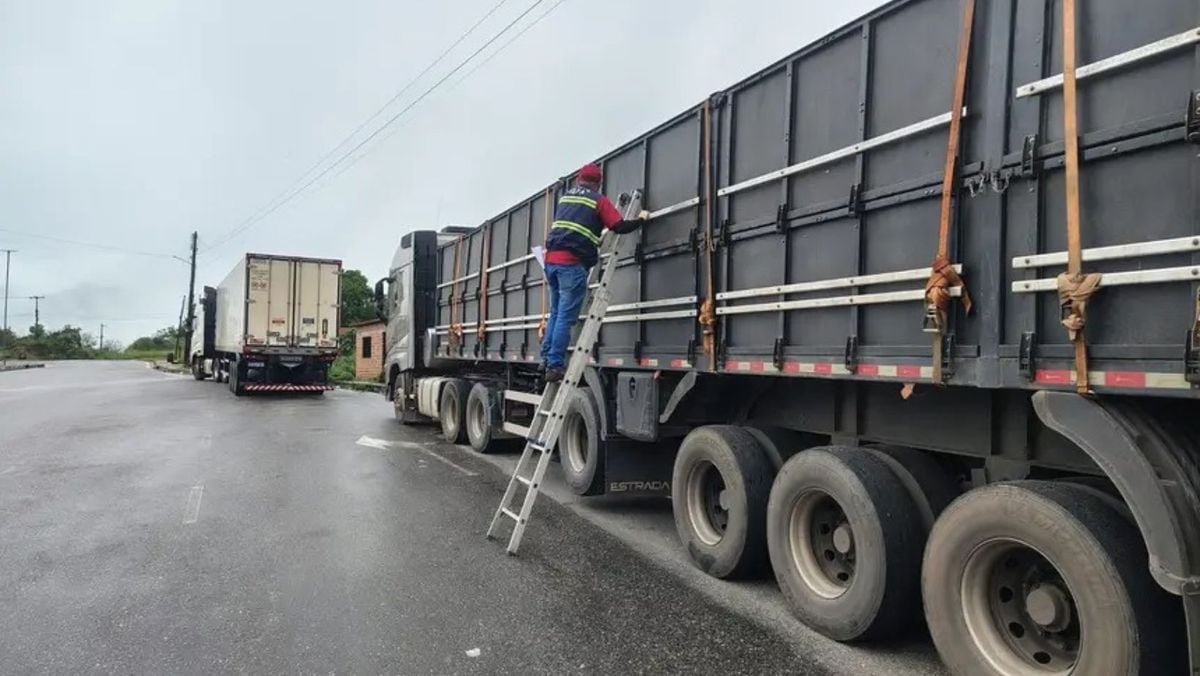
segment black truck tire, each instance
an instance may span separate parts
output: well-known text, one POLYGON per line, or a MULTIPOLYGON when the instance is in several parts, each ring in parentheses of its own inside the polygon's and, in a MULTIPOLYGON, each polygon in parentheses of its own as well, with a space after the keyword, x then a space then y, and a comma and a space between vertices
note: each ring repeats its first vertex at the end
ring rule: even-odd
POLYGON ((1148 571, 1146 550, 1137 528, 1095 492, 1060 482, 1027 481, 997 484, 969 491, 950 506, 938 521, 930 537, 924 563, 922 586, 928 623, 936 648, 955 675, 1003 676, 1064 672, 1118 676, 1183 673, 1184 645, 1180 604, 1154 583, 1148 571))
POLYGON ((450 443, 459 444, 466 442, 465 411, 470 385, 467 381, 459 379, 448 379, 443 385, 440 398, 439 415, 443 438, 450 443))
POLYGON ((229 389, 234 395, 239 397, 245 394, 244 386, 241 381, 243 368, 242 367, 243 362, 239 360, 231 360, 229 363, 228 380, 229 389))
POLYGON ((398 374, 392 378, 391 389, 394 415, 397 421, 402 425, 411 425, 415 420, 415 414, 407 409, 405 385, 405 378, 398 374))
POLYGON ((601 495, 605 492, 604 477, 604 459, 600 441, 600 420, 598 407, 594 397, 588 388, 579 388, 572 393, 562 426, 558 442, 559 457, 565 480, 575 494, 583 496, 601 495))
POLYGON ((928 454, 912 448, 884 445, 865 448, 890 467, 908 491, 919 512, 926 537, 939 516, 961 493, 961 488, 949 474, 928 454))
POLYGON ((872 640, 895 636, 912 627, 919 616, 920 600, 918 583, 924 537, 918 511, 904 485, 884 462, 862 448, 832 446, 810 449, 791 458, 779 472, 771 492, 767 516, 767 533, 771 560, 778 583, 794 614, 806 625, 838 641, 872 640))
POLYGON ((497 451, 502 442, 495 438, 495 427, 499 418, 498 403, 494 391, 483 383, 477 383, 471 388, 467 398, 464 418, 468 442, 474 450, 485 454, 497 451))
POLYGON ((206 378, 203 365, 203 357, 193 357, 191 367, 192 375, 194 380, 201 381, 206 378))
POLYGON ((679 536, 696 566, 716 578, 743 578, 764 574, 767 561, 766 534, 766 509, 774 472, 771 460, 752 434, 740 426, 710 425, 694 429, 682 442, 674 464, 672 488, 673 514, 679 536))

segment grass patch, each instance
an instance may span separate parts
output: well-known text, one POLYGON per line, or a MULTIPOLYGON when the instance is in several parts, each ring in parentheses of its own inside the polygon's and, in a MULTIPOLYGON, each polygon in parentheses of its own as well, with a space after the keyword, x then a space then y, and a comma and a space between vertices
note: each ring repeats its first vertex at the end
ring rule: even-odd
POLYGON ((172 351, 159 349, 139 350, 129 349, 124 351, 104 354, 101 358, 108 359, 122 359, 135 360, 158 361, 165 361, 172 351))
POLYGON ((330 367, 329 374, 330 381, 338 382, 346 382, 356 380, 356 369, 355 358, 352 351, 348 354, 344 352, 340 354, 330 367))

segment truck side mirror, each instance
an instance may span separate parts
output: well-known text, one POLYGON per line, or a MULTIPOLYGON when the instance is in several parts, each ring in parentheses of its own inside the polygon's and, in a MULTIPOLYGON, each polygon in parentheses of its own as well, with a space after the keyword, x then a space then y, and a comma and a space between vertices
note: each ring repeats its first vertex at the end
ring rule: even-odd
POLYGON ((377 316, 386 322, 388 318, 387 296, 385 290, 385 283, 389 281, 388 277, 378 281, 374 288, 374 303, 377 316))

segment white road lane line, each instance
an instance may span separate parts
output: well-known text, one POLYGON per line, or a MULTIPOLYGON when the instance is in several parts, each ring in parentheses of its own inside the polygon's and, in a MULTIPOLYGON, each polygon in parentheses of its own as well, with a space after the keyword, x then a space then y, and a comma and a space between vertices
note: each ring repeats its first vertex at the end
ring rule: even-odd
POLYGON ((203 495, 204 487, 203 483, 190 488, 183 524, 195 524, 198 520, 203 495))
POLYGON ((415 450, 456 470, 467 476, 478 476, 478 473, 459 465, 419 444, 410 442, 396 442, 379 439, 364 435, 355 441, 357 445, 384 450, 395 446, 409 450, 415 450))

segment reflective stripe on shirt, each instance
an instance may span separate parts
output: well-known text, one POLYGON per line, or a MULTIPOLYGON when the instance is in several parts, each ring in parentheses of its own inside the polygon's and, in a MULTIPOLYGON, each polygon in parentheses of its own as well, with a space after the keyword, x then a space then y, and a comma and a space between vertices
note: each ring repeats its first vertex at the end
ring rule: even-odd
POLYGON ((601 238, 585 226, 571 221, 561 220, 553 222, 553 229, 565 229, 585 237, 594 245, 598 245, 601 238))
POLYGON ((586 197, 580 196, 568 195, 559 199, 560 203, 567 203, 585 205, 595 210, 598 206, 596 201, 586 197))

